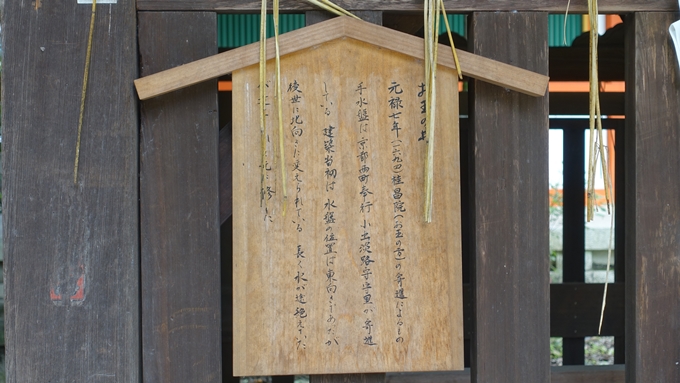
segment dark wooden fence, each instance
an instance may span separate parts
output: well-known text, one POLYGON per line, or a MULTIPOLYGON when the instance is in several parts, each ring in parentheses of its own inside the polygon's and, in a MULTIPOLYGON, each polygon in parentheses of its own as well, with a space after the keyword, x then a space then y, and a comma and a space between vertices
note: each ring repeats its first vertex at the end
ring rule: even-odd
MULTIPOLYGON (((220 312, 220 211, 228 215, 229 206, 219 206, 217 88, 210 82, 139 104, 133 89, 133 79, 215 53, 215 12, 255 12, 260 1, 220 1, 142 0, 98 5, 90 84, 86 102, 78 184, 72 177, 82 76, 91 7, 70 2, 26 1, 7 1, 4 12, 5 49, 2 92, 4 231, 6 297, 7 370, 9 382, 228 382, 230 347, 221 345, 221 326, 232 314, 226 304, 220 312)), ((592 325, 569 317, 596 317, 591 308, 601 286, 582 283, 582 214, 577 207, 564 220, 572 230, 565 235, 565 285, 548 284, 548 114, 555 104, 548 97, 536 99, 473 81, 468 102, 470 121, 464 131, 462 171, 469 191, 463 195, 467 281, 466 320, 471 367, 469 372, 406 375, 318 376, 313 381, 407 381, 542 382, 623 381, 622 367, 574 371, 573 366, 550 371, 548 336, 565 336, 565 363, 581 363, 584 336, 594 335, 592 325)), ((679 17, 675 1, 600 1, 601 11, 627 13, 625 57, 625 125, 617 124, 617 281, 612 287, 605 333, 616 336, 616 363, 625 363, 626 382, 680 382, 680 162, 680 78, 666 28, 679 17)), ((470 51, 545 74, 553 68, 547 45, 547 12, 564 12, 563 1, 450 1, 445 1, 450 12, 470 12, 470 51)), ((382 11, 401 11, 397 18, 422 11, 420 0, 384 0, 372 2, 345 0, 337 3, 379 23, 382 11)), ((582 127, 565 127, 565 142, 577 151, 565 163, 565 169, 582 169, 582 127)), ((578 176, 565 179, 565 206, 583 206, 578 176)), ((222 229, 222 286, 228 282, 228 228, 222 229)), ((285 10, 312 11, 304 2, 283 1, 285 10)), ((586 0, 572 2, 572 12, 584 12, 586 0)), ((230 302, 226 287, 221 302, 230 302)))

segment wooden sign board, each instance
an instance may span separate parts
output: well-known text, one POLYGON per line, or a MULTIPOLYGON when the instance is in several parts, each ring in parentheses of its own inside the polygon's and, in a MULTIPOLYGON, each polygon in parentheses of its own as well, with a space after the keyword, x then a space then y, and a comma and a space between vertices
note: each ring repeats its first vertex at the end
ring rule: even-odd
POLYGON ((433 223, 425 224, 423 216, 426 145, 424 138, 424 68, 421 60, 349 38, 341 38, 282 57, 283 126, 287 180, 287 209, 283 216, 282 182, 273 71, 274 63, 270 59, 265 102, 267 111, 265 177, 262 183, 262 157, 259 110, 259 70, 257 64, 233 72, 234 276, 234 376, 451 370, 463 368, 463 343, 458 108, 458 82, 454 71, 440 66, 438 81, 433 223))

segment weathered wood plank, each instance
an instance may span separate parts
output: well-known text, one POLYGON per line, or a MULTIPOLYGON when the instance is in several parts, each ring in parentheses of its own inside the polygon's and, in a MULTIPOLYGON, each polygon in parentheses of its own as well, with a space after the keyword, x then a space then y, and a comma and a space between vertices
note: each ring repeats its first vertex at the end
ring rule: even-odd
MULTIPOLYGON (((141 214, 143 362, 144 380, 150 382, 221 382, 220 325, 220 257, 218 179, 218 123, 216 82, 210 81, 161 98, 141 103, 141 133, 140 206, 141 214)), ((216 50, 216 16, 212 13, 168 13, 140 12, 139 17, 139 47, 142 74, 148 74, 213 54, 216 50), (178 29, 179 24, 191 27, 178 29)))
MULTIPOLYGON (((338 17, 331 20, 284 34, 279 39, 281 56, 319 45, 326 42, 345 37, 361 41, 420 59, 424 57, 423 39, 347 17, 338 17)), ((255 43, 232 50, 146 77, 134 81, 141 100, 147 99, 232 72, 259 62, 259 43, 255 43)), ((457 51, 462 73, 467 76, 478 79, 523 93, 539 97, 545 94, 549 79, 546 75, 536 73, 462 51, 457 51)), ((456 68, 452 54, 439 54, 438 63, 443 67, 456 68)), ((274 41, 270 39, 267 43, 267 58, 272 59, 275 55, 274 41)), ((450 52, 450 48, 442 45, 439 52, 450 52)))
MULTIPOLYGON (((565 13, 567 6, 567 2, 560 0, 539 0, 533 1, 515 0, 444 0, 448 13, 480 11, 537 11, 565 13)), ((261 5, 260 0, 136 0, 139 10, 173 11, 182 10, 254 13, 259 12, 261 5)), ((600 13, 616 13, 642 11, 672 11, 677 10, 677 2, 673 0, 599 0, 599 9, 600 13)), ((420 0, 376 0, 372 1, 356 0, 336 0, 335 3, 348 10, 367 10, 409 12, 422 12, 424 3, 420 0)), ((283 11, 302 11, 319 10, 316 7, 304 1, 294 0, 282 0, 279 8, 283 11)), ((573 0, 570 5, 569 10, 573 13, 587 13, 587 0, 573 0)))
MULTIPOLYGON (((615 127, 615 141, 614 145, 615 155, 614 201, 615 227, 615 255, 614 253, 615 261, 614 267, 615 277, 615 281, 625 285, 625 263, 626 258, 625 235, 625 224, 627 213, 625 207, 625 197, 626 193, 625 186, 625 157, 626 153, 625 144, 625 119, 623 123, 615 127)), ((625 364, 625 335, 615 336, 614 351, 614 364, 625 364)), ((624 312, 624 323, 625 325, 625 310, 624 312)))
POLYGON ((637 13, 626 20, 628 27, 626 39, 627 52, 626 80, 627 84, 626 167, 626 309, 626 375, 628 382, 680 382, 680 288, 680 196, 679 190, 680 158, 680 115, 677 111, 680 104, 680 81, 677 58, 667 31, 669 25, 679 19, 678 12, 666 13, 637 13))
MULTIPOLYGON (((435 153, 434 191, 435 219, 432 226, 422 222, 422 186, 426 146, 422 136, 422 65, 403 55, 348 39, 332 41, 315 49, 282 58, 282 67, 290 68, 282 73, 283 89, 287 89, 283 112, 286 154, 288 211, 283 217, 282 180, 276 152, 279 137, 273 105, 267 100, 267 126, 265 183, 258 171, 262 162, 258 113, 258 69, 256 65, 234 72, 234 151, 234 198, 239 206, 234 209, 234 232, 235 311, 242 307, 248 323, 237 327, 236 346, 247 350, 242 361, 236 364, 237 374, 248 375, 436 370, 462 369, 462 327, 460 291, 460 236, 458 151, 450 149, 435 153)), ((442 148, 458 148, 457 87, 444 86, 456 82, 455 71, 442 68, 438 74, 437 120, 449 129, 437 129, 436 140, 442 148)), ((265 100, 275 99, 270 84, 265 100)), ((271 71, 267 83, 274 81, 271 71)))
POLYGON ((37 7, 29 1, 13 1, 5 4, 3 19, 4 48, 2 113, 3 143, 4 267, 6 287, 6 357, 8 382, 111 382, 139 380, 139 344, 137 159, 138 135, 136 99, 130 83, 137 76, 135 8, 131 2, 97 8, 87 98, 84 111, 78 181, 75 186, 73 178, 75 150, 85 58, 92 7, 69 2, 44 2, 37 7))
MULTIPOLYGON (((504 90, 477 80, 472 83, 471 104, 473 157, 472 172, 474 180, 471 186, 474 254, 472 261, 472 277, 475 326, 471 353, 473 382, 549 382, 549 275, 548 238, 548 98, 533 98, 504 90)), ((471 18, 471 44, 474 53, 513 64, 541 73, 548 73, 548 13, 514 13, 474 13, 471 18)))
MULTIPOLYGON (((336 375, 310 375, 310 383, 346 383, 350 382, 365 383, 381 383, 385 382, 385 374, 340 374, 336 375)), ((309 26, 325 20, 330 17, 327 13, 316 11, 306 12, 306 24, 309 26)), ((358 16, 365 20, 378 25, 382 25, 382 12, 375 12, 367 11, 358 16)))
MULTIPOLYGON (((551 367, 550 383, 623 383, 625 379, 624 366, 621 365, 617 366, 575 366, 551 367)), ((465 371, 445 372, 400 373, 387 374, 387 383, 471 383, 471 377, 470 370, 465 371)))

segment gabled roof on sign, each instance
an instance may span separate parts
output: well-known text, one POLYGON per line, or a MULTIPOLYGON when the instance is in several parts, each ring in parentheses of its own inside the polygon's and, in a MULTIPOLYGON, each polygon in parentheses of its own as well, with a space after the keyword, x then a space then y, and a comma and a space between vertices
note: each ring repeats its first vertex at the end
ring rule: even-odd
MULTIPOLYGON (((348 17, 340 17, 284 34, 279 37, 280 52, 281 56, 319 45, 339 38, 350 38, 417 58, 424 58, 424 44, 421 38, 348 17)), ((196 61, 135 80, 135 85, 140 99, 145 100, 204 81, 224 75, 259 62, 259 42, 196 61)), ((547 76, 459 50, 458 54, 462 73, 467 76, 533 96, 545 96, 549 79, 547 76)), ((438 64, 445 67, 456 68, 448 46, 439 45, 438 64)), ((267 59, 275 58, 275 51, 273 39, 269 39, 267 46, 267 59)))

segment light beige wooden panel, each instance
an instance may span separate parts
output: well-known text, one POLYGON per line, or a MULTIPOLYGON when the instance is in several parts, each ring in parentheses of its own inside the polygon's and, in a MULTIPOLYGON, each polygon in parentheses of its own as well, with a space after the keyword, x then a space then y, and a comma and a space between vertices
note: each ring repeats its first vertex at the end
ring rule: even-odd
POLYGON ((258 66, 252 66, 233 72, 234 98, 233 142, 234 198, 234 375, 259 375, 448 370, 463 368, 462 279, 460 253, 460 196, 458 106, 458 87, 455 73, 448 68, 439 70, 435 165, 434 222, 426 225, 423 218, 424 167, 426 144, 423 135, 423 64, 420 60, 344 37, 282 58, 283 121, 287 178, 287 211, 284 215, 272 64, 270 60, 266 104, 268 115, 264 185, 261 180, 258 66))

